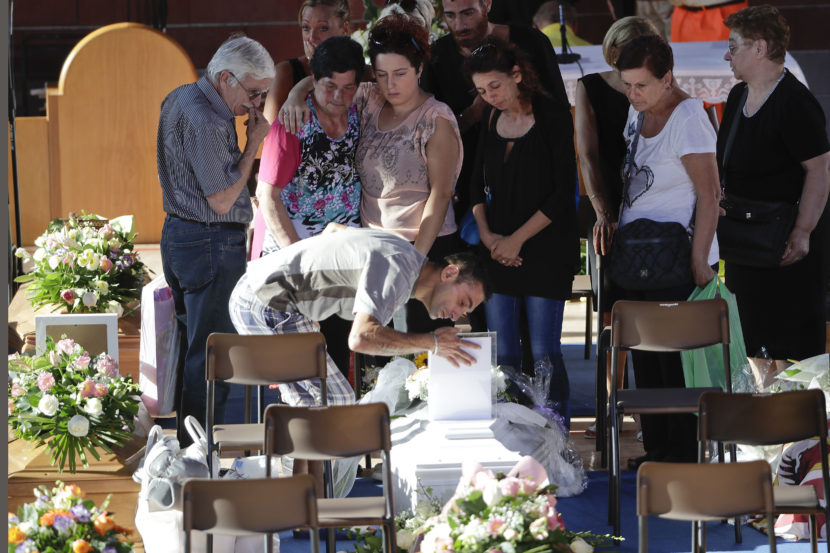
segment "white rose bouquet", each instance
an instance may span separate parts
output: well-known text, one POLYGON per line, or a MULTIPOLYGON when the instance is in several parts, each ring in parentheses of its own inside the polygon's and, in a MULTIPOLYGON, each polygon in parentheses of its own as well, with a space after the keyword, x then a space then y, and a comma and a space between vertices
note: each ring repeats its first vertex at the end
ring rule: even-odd
POLYGON ((123 216, 109 221, 96 215, 77 216, 71 213, 69 219, 55 219, 50 223, 46 232, 35 240, 36 250, 32 255, 22 248, 16 249, 15 256, 33 261, 35 267, 33 271, 14 279, 18 283, 32 282, 26 292, 35 309, 51 304, 57 309, 65 308, 69 313, 87 313, 114 312, 121 316, 124 312, 124 305, 140 299, 141 289, 147 276, 147 270, 134 251, 133 216, 123 216))
POLYGON ((138 388, 130 376, 120 378, 117 362, 104 353, 93 358, 78 344, 66 337, 56 343, 47 337, 47 350, 42 356, 10 356, 8 362, 8 408, 9 424, 14 430, 17 437, 42 445, 46 444, 52 454, 50 460, 61 472, 67 464, 71 473, 76 471, 76 453, 84 466, 88 466, 87 453, 100 460, 98 448, 108 453, 128 440, 134 427, 134 418, 138 411, 138 388))

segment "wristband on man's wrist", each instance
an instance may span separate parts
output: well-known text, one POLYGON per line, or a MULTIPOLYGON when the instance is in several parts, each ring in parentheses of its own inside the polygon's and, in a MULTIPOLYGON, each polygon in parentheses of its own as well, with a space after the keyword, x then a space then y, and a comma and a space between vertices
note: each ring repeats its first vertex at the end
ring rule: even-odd
POLYGON ((437 355, 439 346, 437 335, 433 333, 432 336, 434 340, 434 348, 432 352, 433 355, 437 355))

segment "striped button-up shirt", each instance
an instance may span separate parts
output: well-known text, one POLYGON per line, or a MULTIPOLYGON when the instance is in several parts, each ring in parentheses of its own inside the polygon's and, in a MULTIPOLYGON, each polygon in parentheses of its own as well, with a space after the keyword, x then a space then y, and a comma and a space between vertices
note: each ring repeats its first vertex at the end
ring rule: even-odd
POLYGON ((162 103, 157 140, 157 159, 159 179, 163 195, 163 208, 169 214, 185 219, 209 223, 218 222, 248 223, 252 218, 252 210, 247 187, 243 188, 230 211, 224 215, 217 214, 209 205, 207 197, 233 185, 243 175, 237 166, 242 154, 238 145, 233 113, 207 78, 202 77, 197 82, 181 86, 170 93, 162 103))

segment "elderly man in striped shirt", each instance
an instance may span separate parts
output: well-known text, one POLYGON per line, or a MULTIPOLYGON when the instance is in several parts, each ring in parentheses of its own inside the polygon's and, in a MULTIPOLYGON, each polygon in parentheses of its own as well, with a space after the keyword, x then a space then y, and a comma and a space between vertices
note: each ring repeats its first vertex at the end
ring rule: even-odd
MULTIPOLYGON (((183 429, 184 417, 191 414, 204 424, 206 399, 205 372, 205 343, 210 332, 235 332, 226 306, 236 281, 245 273, 247 226, 253 216, 247 185, 258 148, 271 126, 258 109, 275 73, 273 60, 261 44, 245 36, 231 36, 217 51, 207 66, 206 74, 196 82, 178 87, 162 102, 157 141, 157 162, 166 216, 161 241, 163 271, 174 297, 177 316, 183 331, 183 369, 181 381, 181 402, 177 405, 179 440, 185 445, 191 441, 183 429), (240 152, 236 133, 234 116, 248 115, 245 148, 240 152)), ((222 422, 229 386, 217 387, 216 420, 222 422)))

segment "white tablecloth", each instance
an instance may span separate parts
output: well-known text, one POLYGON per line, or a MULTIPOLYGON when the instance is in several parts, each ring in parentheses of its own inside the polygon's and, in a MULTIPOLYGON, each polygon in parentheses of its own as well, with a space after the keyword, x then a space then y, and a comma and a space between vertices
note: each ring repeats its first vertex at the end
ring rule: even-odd
MULTIPOLYGON (((710 103, 725 102, 732 87, 738 82, 734 77, 728 62, 723 59, 728 44, 725 40, 715 42, 688 42, 671 44, 674 56, 674 75, 679 85, 691 95, 710 103)), ((559 65, 569 100, 573 104, 577 80, 584 75, 610 70, 603 57, 601 44, 594 46, 575 46, 571 49, 582 56, 579 61, 582 71, 577 63, 559 65)), ((785 62, 785 66, 794 76, 807 85, 803 72, 794 58, 787 52, 785 62)))

